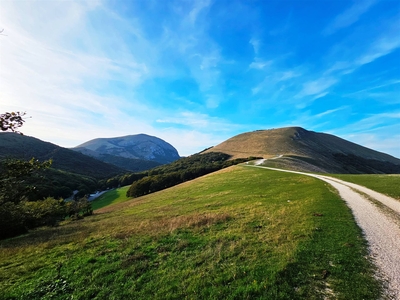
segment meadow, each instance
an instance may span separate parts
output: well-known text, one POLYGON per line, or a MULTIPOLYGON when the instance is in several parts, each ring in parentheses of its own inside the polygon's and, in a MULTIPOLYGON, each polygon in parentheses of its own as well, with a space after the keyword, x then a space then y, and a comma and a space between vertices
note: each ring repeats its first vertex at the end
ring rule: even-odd
POLYGON ((332 175, 330 174, 329 176, 335 177, 346 181, 361 185, 376 191, 387 195, 396 199, 400 200, 400 174, 356 174, 358 175, 352 174, 344 174, 336 175, 338 174, 332 175))
POLYGON ((330 186, 316 179, 300 175, 255 168, 234 166, 153 194, 103 207, 95 211, 95 215, 75 222, 65 222, 54 228, 39 228, 26 235, 0 242, 0 299, 296 299, 379 299, 382 291, 381 283, 373 276, 374 269, 367 256, 367 246, 360 230, 356 225, 349 209, 330 186))
POLYGON ((129 188, 129 186, 126 186, 114 189, 113 189, 103 194, 96 199, 91 202, 93 210, 96 210, 106 206, 122 202, 124 202, 131 198, 132 197, 127 197, 126 194, 129 188))

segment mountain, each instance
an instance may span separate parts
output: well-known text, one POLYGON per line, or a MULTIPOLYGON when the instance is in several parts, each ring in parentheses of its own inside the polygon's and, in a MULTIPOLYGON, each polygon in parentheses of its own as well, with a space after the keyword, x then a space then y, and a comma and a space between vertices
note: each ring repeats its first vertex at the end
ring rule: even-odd
POLYGON ((267 165, 303 171, 330 173, 352 173, 356 174, 361 173, 400 173, 400 159, 359 145, 330 134, 320 133, 306 130, 300 127, 287 127, 283 128, 266 130, 260 130, 237 135, 216 146, 205 151, 206 152, 220 152, 228 154, 234 158, 251 156, 264 157, 267 165))
POLYGON ((117 164, 126 164, 128 159, 134 159, 138 162, 145 161, 150 165, 155 166, 154 163, 161 164, 165 164, 173 162, 180 158, 177 150, 173 146, 161 139, 156 137, 143 134, 136 135, 132 135, 112 138, 96 138, 71 149, 83 153, 104 161, 117 164))
POLYGON ((51 143, 42 141, 36 138, 14 133, 0 133, 0 158, 15 158, 28 160, 34 157, 40 161, 51 159, 53 159, 52 168, 64 171, 91 177, 98 179, 105 179, 126 172, 126 171, 111 164, 106 163, 91 157, 66 148, 61 147, 51 143))

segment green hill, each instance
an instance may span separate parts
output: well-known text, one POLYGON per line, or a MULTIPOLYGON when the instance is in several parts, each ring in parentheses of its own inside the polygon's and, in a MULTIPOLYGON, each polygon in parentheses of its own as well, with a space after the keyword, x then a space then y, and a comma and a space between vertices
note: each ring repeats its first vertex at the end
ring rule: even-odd
POLYGON ((295 174, 235 166, 202 177, 156 193, 100 209, 92 216, 76 222, 66 223, 56 228, 41 228, 17 238, 0 242, 0 299, 106 299, 337 299, 378 299, 381 295, 380 284, 374 276, 373 268, 367 258, 367 246, 349 210, 336 193, 319 180, 295 174))
POLYGON ((79 191, 78 197, 93 192, 99 188, 99 180, 109 178, 127 171, 82 154, 35 138, 13 133, 0 133, 0 160, 13 158, 17 159, 28 160, 32 158, 42 161, 52 159, 53 162, 51 168, 43 172, 42 176, 36 178, 32 178, 26 183, 35 187, 34 192, 30 196, 31 200, 35 200, 50 196, 57 198, 65 198, 70 197, 75 190, 79 191))
POLYGON ((28 160, 33 157, 41 161, 52 159, 53 161, 52 167, 56 169, 101 179, 108 178, 127 171, 113 165, 102 162, 93 158, 60 146, 31 137, 14 133, 0 133, 0 158, 15 158, 28 160))

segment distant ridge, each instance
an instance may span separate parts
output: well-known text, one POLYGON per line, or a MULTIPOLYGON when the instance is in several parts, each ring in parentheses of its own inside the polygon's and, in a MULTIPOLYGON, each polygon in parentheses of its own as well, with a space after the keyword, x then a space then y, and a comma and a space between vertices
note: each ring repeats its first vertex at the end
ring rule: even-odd
POLYGON ((53 159, 52 168, 87 176, 90 176, 97 179, 105 179, 125 172, 127 171, 110 164, 106 163, 91 157, 36 138, 14 133, 0 133, 0 158, 14 158, 28 160, 32 158, 38 159, 40 161, 44 161, 49 159, 53 159))
POLYGON ((71 149, 107 162, 117 164, 121 163, 126 165, 127 159, 132 159, 146 161, 148 162, 149 166, 154 167, 158 165, 170 163, 180 158, 177 150, 172 145, 157 137, 144 134, 137 134, 120 137, 108 138, 96 138, 71 149))
POLYGON ((231 155, 235 158, 240 157, 259 156, 264 157, 269 165, 279 167, 288 168, 296 170, 329 173, 352 173, 356 174, 365 173, 400 173, 400 159, 359 145, 330 134, 314 132, 306 130, 300 127, 287 127, 283 128, 266 130, 258 130, 237 135, 210 149, 204 152, 222 152, 231 155))

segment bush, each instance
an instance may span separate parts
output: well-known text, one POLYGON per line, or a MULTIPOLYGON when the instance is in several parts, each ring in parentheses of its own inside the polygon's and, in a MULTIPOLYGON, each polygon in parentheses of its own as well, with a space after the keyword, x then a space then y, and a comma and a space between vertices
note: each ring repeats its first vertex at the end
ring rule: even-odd
POLYGON ((54 226, 61 220, 65 218, 66 214, 66 208, 64 200, 57 200, 53 198, 49 197, 43 200, 29 202, 27 201, 22 203, 22 206, 25 217, 25 227, 32 228, 45 225, 48 226, 54 226))
POLYGON ((66 215, 73 219, 80 219, 84 217, 84 216, 88 216, 93 214, 93 210, 90 201, 85 197, 84 197, 77 200, 70 201, 66 203, 66 215))
POLYGON ((5 202, 0 204, 0 239, 9 238, 17 235, 22 234, 27 232, 27 228, 25 226, 25 216, 22 208, 20 204, 16 204, 13 202, 5 202))

